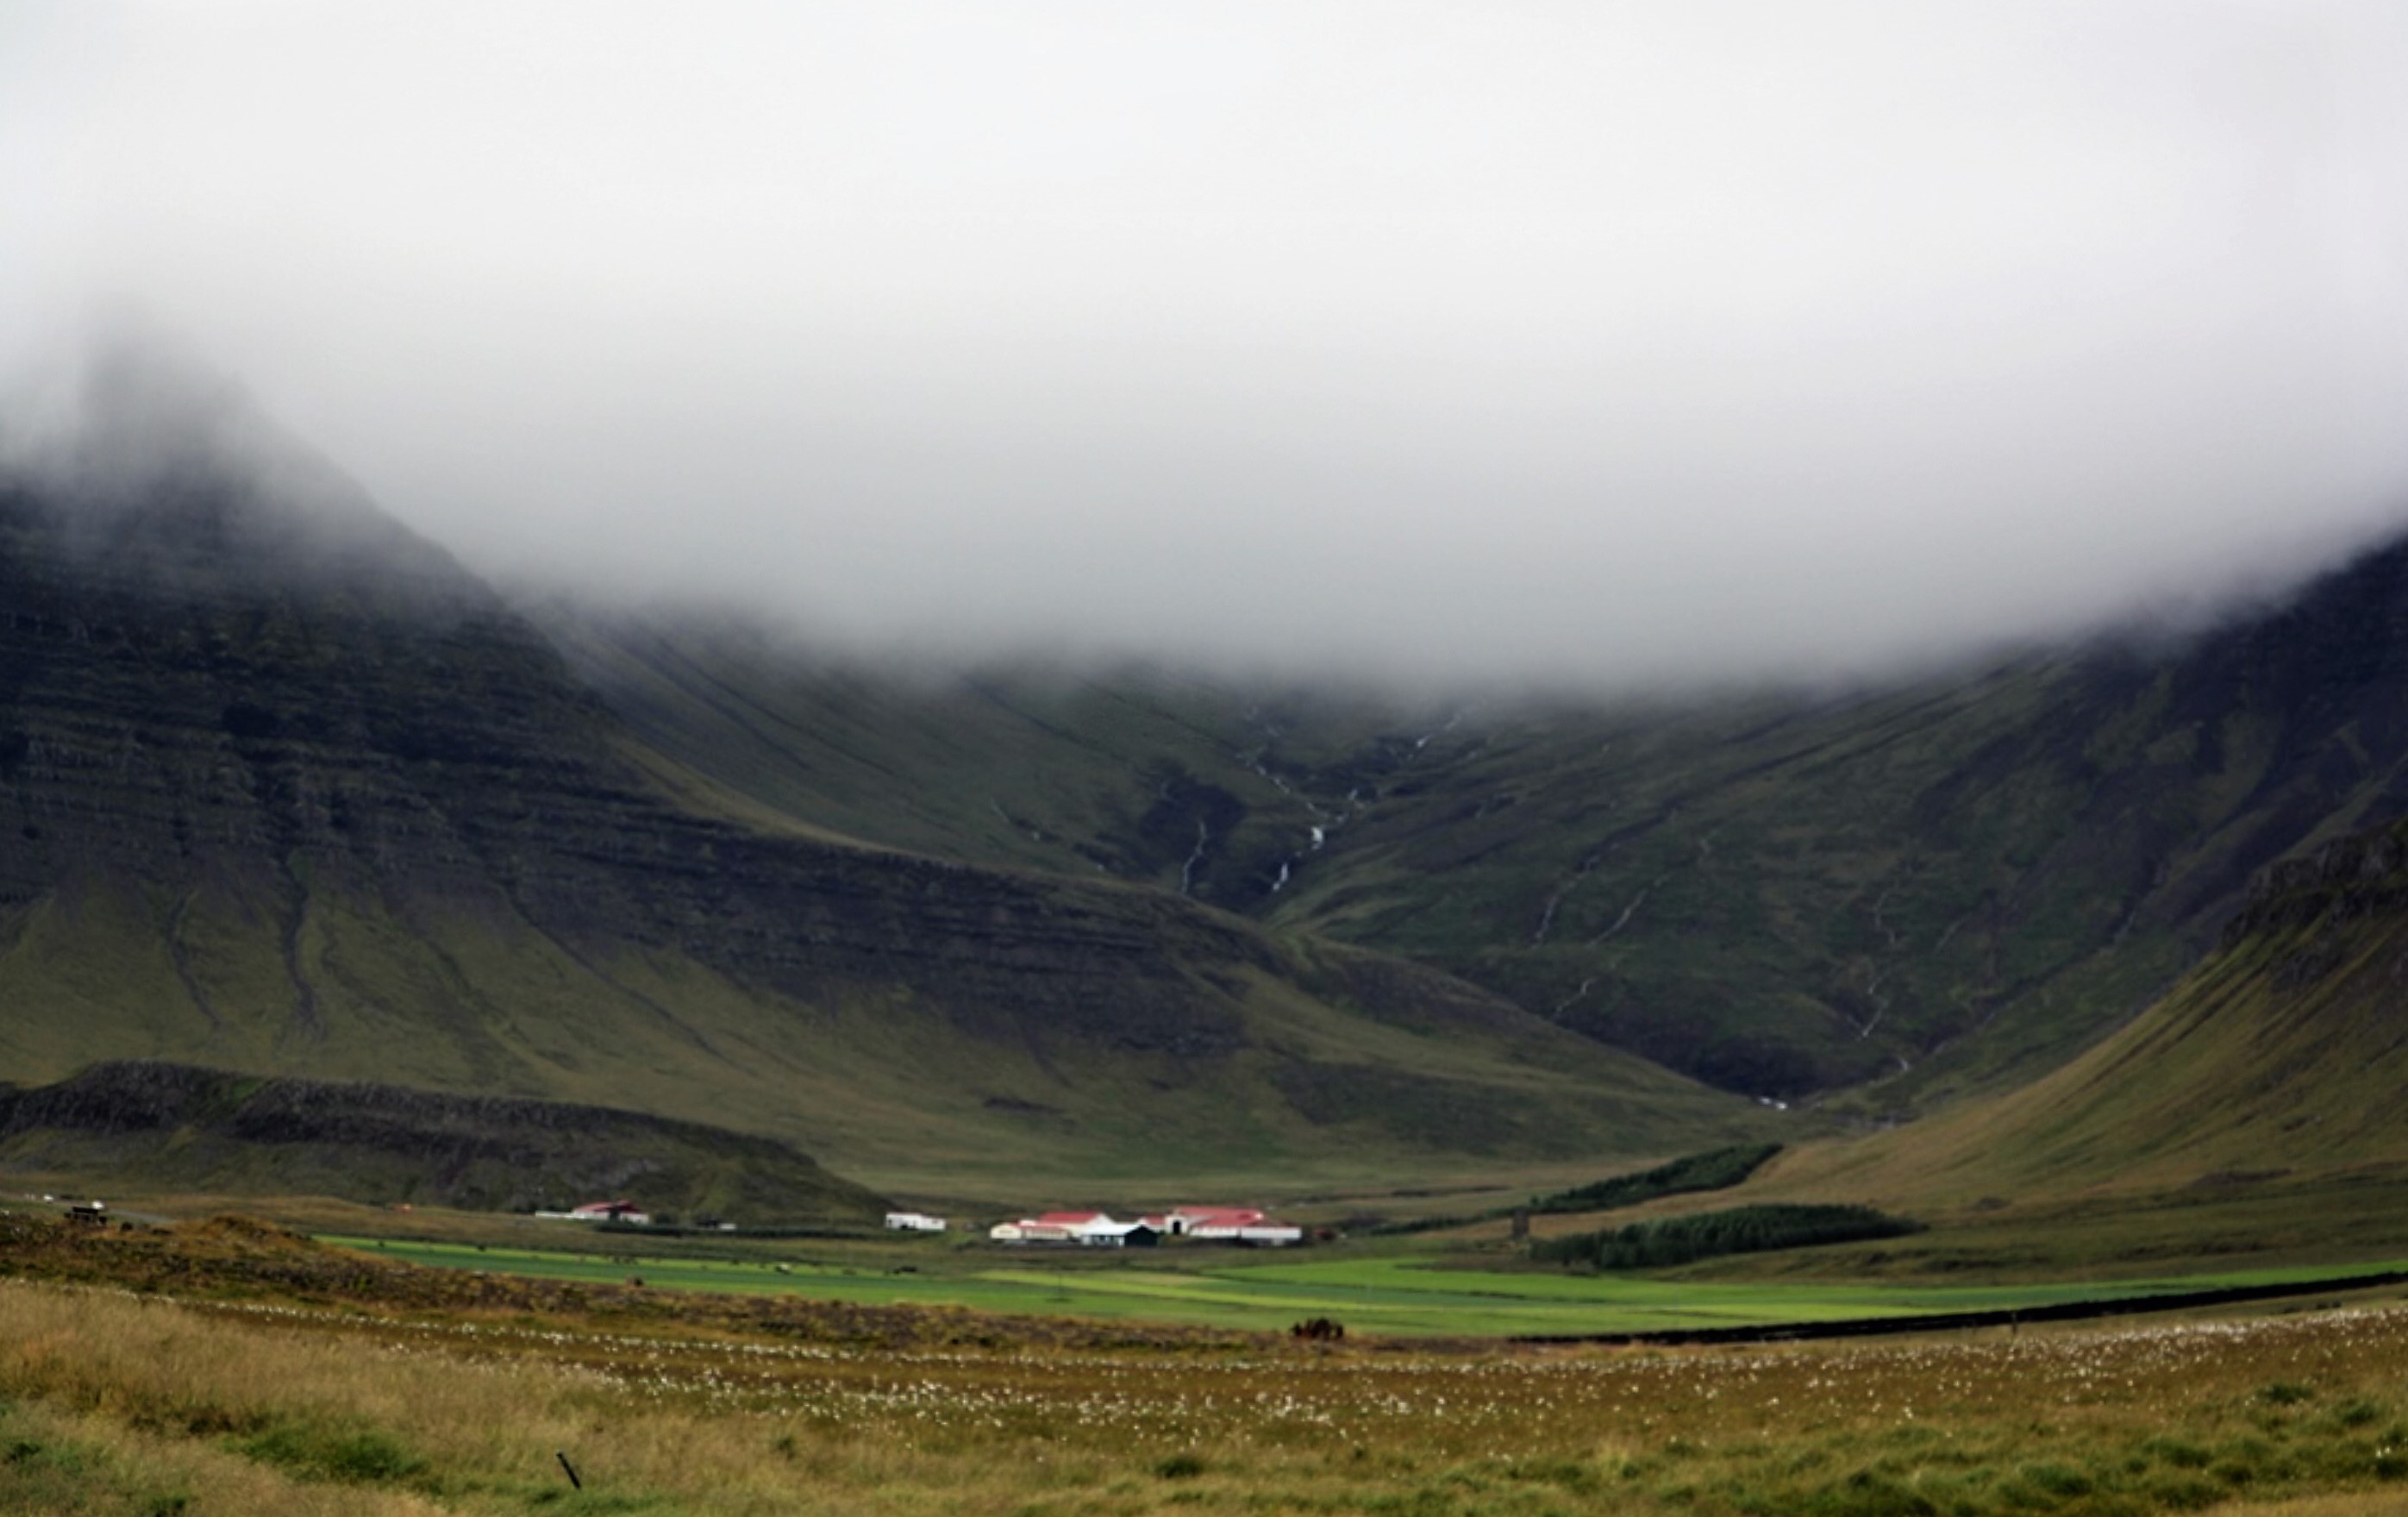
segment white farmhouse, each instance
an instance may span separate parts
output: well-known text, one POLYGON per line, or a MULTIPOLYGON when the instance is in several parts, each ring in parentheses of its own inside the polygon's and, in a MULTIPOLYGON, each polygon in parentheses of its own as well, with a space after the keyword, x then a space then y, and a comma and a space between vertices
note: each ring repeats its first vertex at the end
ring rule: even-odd
POLYGON ((1039 1216, 997 1224, 990 1229, 989 1236, 992 1241, 1017 1243, 1056 1243, 1093 1247, 1123 1247, 1154 1243, 1160 1230, 1150 1221, 1118 1222, 1103 1212, 1048 1212, 1039 1216))
POLYGON ((1186 1206, 1144 1221, 1160 1234, 1173 1237, 1265 1247, 1282 1247, 1301 1244, 1304 1236, 1301 1227, 1275 1222, 1258 1208, 1211 1206, 1186 1206))

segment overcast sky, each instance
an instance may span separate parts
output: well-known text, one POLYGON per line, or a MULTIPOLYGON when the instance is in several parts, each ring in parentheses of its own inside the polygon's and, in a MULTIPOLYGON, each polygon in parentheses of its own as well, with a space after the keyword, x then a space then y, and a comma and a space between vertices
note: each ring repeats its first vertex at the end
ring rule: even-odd
POLYGON ((1617 683, 1873 669, 2291 574, 2408 522, 2408 14, 2394 3, 1511 3, 603 5, 14 3, 0 8, 0 367, 19 384, 127 313, 203 353, 402 516, 481 568, 552 574, 620 594, 711 596, 868 643, 988 650, 1029 643, 1358 670, 1617 683))

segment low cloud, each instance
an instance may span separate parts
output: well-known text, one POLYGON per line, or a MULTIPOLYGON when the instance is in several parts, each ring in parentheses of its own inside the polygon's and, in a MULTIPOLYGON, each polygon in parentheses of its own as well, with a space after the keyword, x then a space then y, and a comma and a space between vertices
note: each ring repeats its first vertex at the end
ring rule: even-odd
POLYGON ((405 519, 482 568, 623 597, 674 597, 746 608, 854 646, 1208 658, 1286 671, 1622 686, 1872 672, 2263 590, 2408 522, 2408 18, 2385 5, 1131 6, 906 5, 862 7, 21 7, 0 22, 0 339, 23 369, 123 309, 180 333, 405 519))

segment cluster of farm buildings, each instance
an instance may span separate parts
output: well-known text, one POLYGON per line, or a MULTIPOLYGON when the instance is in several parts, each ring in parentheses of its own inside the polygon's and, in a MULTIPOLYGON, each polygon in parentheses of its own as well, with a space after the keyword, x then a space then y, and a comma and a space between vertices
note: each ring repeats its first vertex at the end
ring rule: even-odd
POLYGON ((1223 1206, 1187 1206, 1123 1222, 1103 1212, 1058 1211, 996 1224, 988 1230, 991 1241, 1010 1244, 1058 1244, 1091 1247, 1151 1247, 1165 1238, 1186 1238, 1257 1247, 1283 1247, 1299 1244, 1305 1239, 1301 1227, 1274 1221, 1258 1209, 1223 1206))
MULTIPOLYGON (((598 1223, 612 1223, 632 1227, 648 1227, 654 1223, 655 1218, 632 1202, 624 1199, 583 1204, 567 1211, 538 1210, 534 1214, 538 1219, 598 1223)), ((699 1230, 733 1233, 739 1230, 736 1223, 714 1218, 695 1218, 690 1226, 699 1230)))
POLYGON ((635 1204, 624 1199, 582 1204, 567 1211, 538 1210, 534 1215, 539 1220, 569 1221, 588 1222, 611 1222, 634 1226, 648 1226, 652 1220, 650 1214, 635 1204))
MULTIPOLYGON (((1094 1247, 1146 1247, 1168 1237, 1260 1247, 1286 1247, 1305 1241, 1301 1227, 1274 1221, 1259 1209, 1225 1206, 1186 1206, 1122 1222, 1102 1212, 1059 1211, 994 1224, 987 1232, 991 1241, 1009 1244, 1052 1244, 1094 1247)), ((547 1219, 644 1226, 653 1220, 634 1204, 622 1200, 584 1204, 567 1212, 539 1211, 535 1215, 547 1219)), ((946 1219, 917 1211, 887 1211, 884 1226, 896 1231, 940 1233, 948 1231, 946 1219)))

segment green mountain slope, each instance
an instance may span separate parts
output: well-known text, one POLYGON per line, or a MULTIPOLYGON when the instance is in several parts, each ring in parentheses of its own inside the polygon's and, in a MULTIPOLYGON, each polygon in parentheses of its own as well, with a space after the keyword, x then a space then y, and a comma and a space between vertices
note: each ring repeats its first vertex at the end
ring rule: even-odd
POLYGON ((2401 1015, 2401 988, 2408 972, 2408 824, 2396 823, 2330 843, 2266 873, 2216 950, 2147 1011, 2059 1071, 2007 1095, 1972 1103, 1896 1132, 1784 1163, 1783 1181, 1944 1208, 1995 1197, 2166 1197, 2342 1179, 2395 1186, 2408 1181, 2408 1106, 2399 1097, 2408 1075, 2408 1019, 2401 1015))
POLYGON ((773 1139, 624 1111, 523 1100, 451 1097, 374 1084, 256 1078, 173 1064, 121 1062, 97 1064, 64 1082, 22 1091, 0 1088, 0 1163, 46 1175, 136 1177, 148 1187, 213 1194, 326 1195, 373 1204, 408 1203, 488 1210, 559 1209, 598 1199, 628 1198, 655 1214, 726 1217, 750 1226, 823 1222, 876 1224, 883 1201, 870 1192, 832 1176, 803 1153, 773 1139))
MULTIPOLYGON (((1311 830, 1329 815, 1313 796, 1296 792, 1262 764, 1278 715, 1258 696, 1219 681, 1157 669, 1125 669, 1106 677, 1033 666, 1000 668, 957 678, 896 666, 829 661, 739 620, 610 613, 552 600, 530 612, 576 671, 653 751, 710 779, 720 806, 894 846, 989 864, 1141 882, 1237 911, 1254 912, 1273 894, 1282 862, 1311 850, 1311 830)), ((1376 742, 1397 714, 1383 704, 1319 690, 1290 697, 1311 724, 1316 758, 1340 764, 1356 744, 1376 742)))
POLYGON ((695 808, 704 782, 636 746, 538 633, 447 557, 337 488, 280 493, 202 448, 107 489, 20 479, 0 485, 0 1076, 26 1084, 60 1078, 95 1058, 165 1058, 230 1069, 603 1104, 781 1135, 853 1173, 909 1176, 1253 1174, 1273 1164, 1374 1174, 1406 1157, 1663 1151, 1757 1123, 1742 1105, 1561 1031, 1444 975, 1284 934, 1116 880, 1068 880, 852 846, 695 808))
POLYGON ((1413 957, 1481 985, 1564 1027, 1738 1091, 1784 1096, 1872 1082, 1861 1104, 1906 1107, 2039 1074, 2140 1008, 2211 943, 2256 868, 2401 805, 2408 785, 2408 550, 2395 546, 2212 632, 2183 640, 2081 649, 1834 697, 1764 695, 1690 702, 1409 705, 1136 671, 1078 677, 995 668, 967 678, 906 680, 809 657, 761 635, 671 619, 547 613, 545 628, 643 741, 730 810, 967 858, 1147 881, 1257 918, 1413 957))

